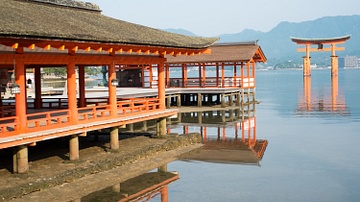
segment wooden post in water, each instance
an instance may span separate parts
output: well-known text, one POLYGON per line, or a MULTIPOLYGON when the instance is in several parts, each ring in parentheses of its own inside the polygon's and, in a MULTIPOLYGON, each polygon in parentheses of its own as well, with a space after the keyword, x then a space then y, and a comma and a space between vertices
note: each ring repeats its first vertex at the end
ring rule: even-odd
POLYGON ((25 173, 29 170, 28 159, 28 147, 24 145, 19 146, 15 147, 14 146, 13 161, 13 172, 16 173, 25 173))
POLYGON ((233 93, 230 93, 229 100, 229 106, 232 106, 233 104, 233 93))
POLYGON ((72 135, 71 137, 70 135, 69 148, 70 148, 69 155, 70 160, 78 160, 79 158, 79 140, 78 135, 72 135))
POLYGON ((202 107, 202 95, 203 94, 199 93, 197 95, 197 105, 198 107, 202 107))
POLYGON ((178 94, 177 97, 177 107, 181 107, 181 94, 178 94))
POLYGON ((168 167, 166 163, 165 165, 158 167, 158 172, 167 172, 168 171, 168 167))
POLYGON ((226 107, 225 96, 225 95, 223 92, 221 95, 221 107, 226 107))
POLYGON ((119 149, 119 131, 117 127, 112 127, 110 130, 110 147, 112 150, 116 150, 119 149))
POLYGON ((156 125, 157 131, 157 136, 165 136, 167 131, 166 128, 166 118, 161 118, 159 119, 158 119, 156 124, 158 125, 156 125))
POLYGON ((148 129, 147 125, 147 121, 143 121, 143 131, 147 131, 148 129))

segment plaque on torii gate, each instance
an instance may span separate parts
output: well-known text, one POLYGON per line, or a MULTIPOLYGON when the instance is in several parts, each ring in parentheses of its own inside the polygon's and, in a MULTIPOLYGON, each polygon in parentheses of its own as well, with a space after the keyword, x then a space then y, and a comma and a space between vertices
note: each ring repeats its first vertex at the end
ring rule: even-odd
POLYGON ((309 76, 311 75, 310 68, 310 52, 317 52, 330 51, 331 53, 331 75, 333 76, 338 75, 338 56, 336 56, 335 52, 337 51, 341 51, 345 50, 345 47, 338 47, 335 45, 345 43, 346 40, 350 39, 350 34, 345 36, 330 38, 306 38, 290 37, 292 41, 298 44, 299 45, 305 45, 305 48, 298 48, 297 51, 300 52, 305 52, 306 54, 303 58, 303 75, 305 76, 309 76), (312 44, 318 46, 315 48, 311 48, 312 44))

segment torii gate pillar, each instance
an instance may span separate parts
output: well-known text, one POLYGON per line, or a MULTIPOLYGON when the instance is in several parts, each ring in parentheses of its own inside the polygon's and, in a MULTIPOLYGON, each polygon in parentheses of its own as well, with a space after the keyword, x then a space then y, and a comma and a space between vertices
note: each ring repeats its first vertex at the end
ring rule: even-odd
POLYGON ((331 57, 331 75, 333 75, 331 76, 338 75, 338 56, 335 55, 336 46, 335 44, 331 44, 331 53, 332 53, 330 57, 331 57))

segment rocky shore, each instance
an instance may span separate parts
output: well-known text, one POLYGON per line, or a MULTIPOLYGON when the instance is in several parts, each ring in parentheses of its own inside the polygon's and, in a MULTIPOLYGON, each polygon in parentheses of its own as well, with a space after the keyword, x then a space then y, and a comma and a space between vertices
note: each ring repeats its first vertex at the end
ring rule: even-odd
POLYGON ((183 135, 168 135, 162 138, 155 137, 137 136, 119 141, 120 149, 116 151, 109 150, 109 145, 100 142, 96 144, 90 144, 80 151, 80 160, 76 161, 69 161, 60 156, 51 156, 30 162, 30 171, 26 174, 12 174, 6 169, 0 169, 0 200, 6 201, 10 200, 19 201, 63 201, 76 200, 89 193, 126 180, 163 165, 177 159, 179 156, 192 151, 197 148, 201 147, 201 136, 197 133, 183 135))

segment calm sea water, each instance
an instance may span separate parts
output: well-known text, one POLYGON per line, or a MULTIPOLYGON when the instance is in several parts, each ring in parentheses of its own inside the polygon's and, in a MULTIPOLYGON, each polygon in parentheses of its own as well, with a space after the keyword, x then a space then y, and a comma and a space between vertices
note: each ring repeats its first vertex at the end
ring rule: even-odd
MULTIPOLYGON (((180 178, 168 185, 168 197, 169 201, 264 201, 335 201, 360 201, 360 151, 359 147, 360 139, 360 69, 355 70, 340 70, 337 80, 331 79, 330 70, 313 70, 310 81, 303 79, 301 70, 289 70, 261 71, 257 72, 257 91, 256 99, 261 103, 256 106, 256 139, 261 140, 268 140, 268 145, 262 158, 259 163, 212 163, 201 161, 176 161, 168 164, 168 171, 178 171, 180 178)), ((219 132, 218 128, 209 126, 207 130, 207 137, 217 137, 219 132)), ((227 137, 235 137, 235 125, 226 126, 225 130, 227 137)), ((189 127, 189 132, 199 132, 199 127, 193 125, 189 127)), ((161 196, 152 199, 151 201, 161 201, 161 196)), ((177 132, 182 134, 183 128, 179 127, 177 132)), ((179 73, 173 72, 173 76, 179 73)), ((238 131, 240 138, 242 133, 238 131)))
POLYGON ((304 110, 303 106, 307 106, 307 102, 304 98, 306 93, 303 83, 302 71, 298 70, 257 71, 257 100, 262 102, 256 106, 257 134, 257 139, 265 139, 269 141, 268 145, 260 165, 206 163, 199 161, 177 161, 169 164, 167 169, 179 171, 180 179, 169 185, 169 201, 337 201, 360 201, 360 151, 359 147, 360 137, 360 70, 340 70, 338 78, 338 93, 333 93, 335 101, 332 97, 332 90, 330 70, 322 70, 312 71, 311 80, 311 110, 304 110))

